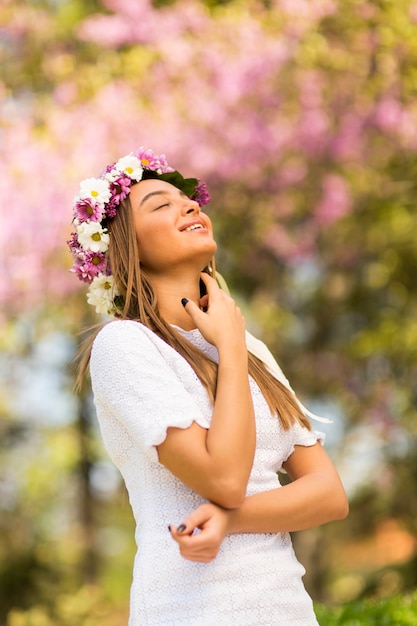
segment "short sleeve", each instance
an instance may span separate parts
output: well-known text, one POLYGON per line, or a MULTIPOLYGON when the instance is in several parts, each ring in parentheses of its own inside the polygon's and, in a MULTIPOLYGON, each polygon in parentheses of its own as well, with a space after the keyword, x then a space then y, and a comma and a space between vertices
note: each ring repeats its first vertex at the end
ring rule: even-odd
POLYGON ((168 427, 188 428, 194 421, 204 428, 210 427, 207 417, 203 415, 195 396, 198 388, 201 396, 205 391, 191 366, 173 349, 140 323, 131 321, 115 321, 106 325, 97 336, 94 342, 91 356, 90 369, 94 399, 99 422, 105 422, 106 434, 111 433, 111 421, 116 431, 118 423, 132 440, 146 451, 154 461, 158 459, 155 446, 163 443, 168 427))
POLYGON ((282 462, 285 463, 294 451, 296 445, 309 447, 314 445, 319 441, 323 446, 325 439, 325 433, 313 430, 309 430, 298 422, 295 422, 289 430, 285 432, 285 436, 288 437, 287 442, 287 449, 286 454, 282 462))

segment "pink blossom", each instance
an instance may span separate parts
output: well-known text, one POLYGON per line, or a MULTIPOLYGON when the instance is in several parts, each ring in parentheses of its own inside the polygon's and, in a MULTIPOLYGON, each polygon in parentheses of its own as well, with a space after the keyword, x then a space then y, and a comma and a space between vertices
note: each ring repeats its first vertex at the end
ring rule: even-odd
POLYGON ((86 221, 101 221, 103 214, 103 209, 96 203, 90 198, 84 198, 79 200, 78 200, 75 206, 75 216, 80 223, 86 221))
POLYGON ((401 124, 403 117, 403 107, 399 101, 393 98, 386 98, 378 103, 374 115, 374 121, 381 129, 388 130, 394 130, 401 124))
POLYGON ((362 111, 350 111, 343 117, 339 128, 330 139, 329 151, 332 157, 339 161, 357 160, 360 159, 366 139, 365 131, 366 121, 366 112, 362 111))
POLYGON ((107 263, 105 255, 103 253, 90 251, 80 251, 77 256, 72 268, 70 271, 75 273, 81 281, 89 284, 99 273, 106 273, 106 267, 107 263))
POLYGON ((53 96, 58 105, 67 106, 71 104, 75 101, 78 94, 78 90, 75 84, 69 81, 65 81, 56 86, 53 92, 53 96))
POLYGON ((289 261, 293 261, 310 258, 313 254, 315 242, 316 229, 310 224, 305 228, 300 227, 295 236, 284 226, 280 224, 274 224, 268 231, 265 238, 265 244, 277 258, 289 261))
POLYGON ((408 11, 409 13, 410 20, 415 24, 417 23, 417 3, 412 3, 409 7, 408 11))
POLYGON ((306 151, 306 153, 312 153, 316 155, 326 147, 328 138, 329 120, 325 111, 319 108, 312 108, 303 111, 298 126, 298 141, 300 148, 306 151))
POLYGON ((154 154, 153 150, 141 148, 135 153, 141 162, 142 166, 146 169, 155 170, 155 171, 160 170, 164 173, 173 171, 173 168, 169 167, 167 161, 165 154, 158 155, 154 154))
POLYGON ((324 225, 328 225, 347 214, 352 209, 352 202, 349 190, 345 180, 340 176, 336 174, 329 174, 324 177, 322 185, 323 194, 321 199, 315 208, 315 216, 319 224, 324 225))
MULTIPOLYGON (((98 54, 100 81, 92 81, 89 101, 81 100, 87 72, 82 60, 79 75, 50 75, 53 97, 31 93, 27 99, 12 99, 9 88, 0 86, 1 132, 0 156, 6 172, 0 178, 0 193, 5 207, 14 207, 0 217, 0 269, 5 279, 0 287, 0 303, 10 305, 21 300, 25 306, 41 297, 39 283, 66 293, 77 288, 77 283, 62 267, 71 264, 62 244, 70 228, 72 199, 78 182, 89 173, 100 172, 104 162, 133 151, 137 145, 150 145, 157 153, 166 151, 169 159, 186 177, 199 175, 215 188, 217 197, 224 193, 231 198, 229 212, 242 210, 232 191, 243 186, 253 192, 255 210, 268 206, 266 220, 277 218, 272 204, 264 203, 266 195, 278 191, 291 195, 289 187, 298 186, 285 210, 289 222, 305 210, 311 188, 317 192, 316 172, 339 170, 358 177, 366 187, 372 169, 380 166, 381 151, 388 159, 399 150, 417 148, 417 109, 411 97, 407 101, 410 75, 400 76, 398 63, 376 80, 369 80, 369 72, 380 48, 378 21, 384 18, 370 1, 355 3, 354 19, 362 9, 363 27, 356 32, 340 29, 340 38, 320 28, 320 19, 335 12, 335 0, 274 0, 267 11, 260 2, 248 9, 233 5, 233 10, 209 12, 202 3, 181 1, 155 8, 150 0, 104 0, 109 13, 92 16, 81 26, 84 36, 103 46, 143 42, 131 51, 144 61, 140 73, 128 71, 123 64, 105 65, 112 53, 98 54), (324 40, 330 56, 335 52, 335 72, 309 56, 310 36, 324 40), (369 28, 368 19, 376 20, 376 27, 369 28), (51 184, 45 186, 45 167, 51 184)), ((313 226, 331 223, 353 208, 354 195, 341 175, 331 174, 324 178, 320 198, 311 221, 313 226)), ((46 36, 54 23, 50 13, 17 5, 5 34, 14 45, 29 32, 31 37, 46 36)), ((312 249, 302 223, 293 239, 284 223, 280 233, 269 233, 283 257, 299 254, 300 245, 312 249)), ((394 46, 407 68, 413 54, 393 28, 394 46)), ((408 11, 412 23, 417 20, 417 3, 413 0, 408 11)), ((127 192, 126 185, 112 191, 114 199, 127 192)))
MULTIPOLYGON (((118 204, 123 200, 124 200, 129 193, 132 182, 130 178, 126 176, 120 176, 112 183, 110 188, 112 197, 110 201, 111 202, 113 201, 118 204)), ((108 217, 112 217, 111 216, 107 214, 108 217)))
POLYGON ((194 194, 190 198, 194 200, 201 206, 202 206, 209 203, 210 199, 210 195, 207 189, 207 186, 205 182, 200 183, 200 180, 197 186, 196 186, 194 194))
POLYGON ((78 237, 76 232, 72 232, 71 235, 70 239, 67 240, 67 244, 69 247, 72 254, 75 255, 78 253, 79 248, 79 244, 78 237))

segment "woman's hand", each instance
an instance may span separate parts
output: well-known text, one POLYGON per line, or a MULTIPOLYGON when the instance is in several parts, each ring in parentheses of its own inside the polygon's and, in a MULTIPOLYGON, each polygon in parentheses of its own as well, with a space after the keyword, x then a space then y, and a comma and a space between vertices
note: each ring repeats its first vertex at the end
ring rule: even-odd
POLYGON ((179 545, 180 554, 186 559, 193 561, 204 563, 208 563, 215 559, 217 555, 224 537, 228 534, 228 529, 230 512, 212 503, 205 503, 199 507, 176 528, 170 525, 170 531, 173 538, 179 545))
POLYGON ((190 301, 184 304, 185 309, 192 319, 197 327, 208 342, 214 345, 220 350, 224 347, 229 348, 235 346, 246 349, 245 338, 245 320, 239 308, 231 297, 225 292, 220 289, 215 279, 203 272, 201 278, 206 287, 207 295, 202 298, 199 306, 207 309, 203 312, 194 302, 190 301))

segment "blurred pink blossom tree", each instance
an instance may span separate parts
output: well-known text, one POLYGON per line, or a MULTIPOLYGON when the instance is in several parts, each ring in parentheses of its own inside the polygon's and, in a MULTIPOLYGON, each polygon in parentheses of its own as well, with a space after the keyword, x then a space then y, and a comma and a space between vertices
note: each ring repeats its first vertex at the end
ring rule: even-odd
POLYGON ((372 170, 382 166, 398 151, 414 152, 417 146, 416 105, 400 76, 400 66, 409 63, 410 53, 403 31, 414 23, 413 4, 408 7, 409 26, 399 22, 407 2, 395 10, 364 2, 337 2, 329 0, 259 3, 234 3, 210 9, 203 3, 180 1, 157 8, 149 1, 105 0, 103 10, 83 19, 79 14, 65 30, 66 13, 8 1, 2 11, 7 23, 2 54, 8 58, 6 43, 14 49, 27 73, 20 85, 9 79, 17 64, 10 61, 3 85, 1 160, 5 171, 1 179, 4 223, 1 229, 2 270, 6 278, 0 289, 1 302, 28 307, 46 292, 56 299, 75 287, 62 270, 67 258, 63 243, 69 228, 71 200, 79 179, 99 172, 106 163, 142 144, 167 153, 171 162, 208 180, 215 193, 215 210, 236 216, 241 199, 222 204, 225 187, 230 184, 246 196, 245 205, 257 227, 256 248, 266 246, 279 258, 314 255, 317 236, 332 223, 358 208, 358 198, 366 194, 373 183, 372 170), (39 51, 36 68, 25 65, 31 42, 39 51), (397 22, 388 35, 384 25, 391 10, 397 22), (277 234, 279 229, 295 243, 286 246, 277 234), (30 69, 37 72, 31 88, 30 69), (361 169, 361 185, 356 184, 361 169))

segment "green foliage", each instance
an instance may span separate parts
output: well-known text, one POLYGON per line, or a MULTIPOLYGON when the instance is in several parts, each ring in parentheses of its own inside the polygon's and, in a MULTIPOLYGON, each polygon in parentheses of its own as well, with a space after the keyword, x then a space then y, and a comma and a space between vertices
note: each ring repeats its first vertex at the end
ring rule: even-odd
MULTIPOLYGON (((36 605, 27 611, 14 609, 9 615, 5 626, 81 626, 125 626, 127 619, 126 613, 119 607, 111 607, 106 599, 97 587, 91 586, 85 586, 73 594, 69 595, 61 594, 57 596, 54 611, 50 612, 42 605, 36 605)), ((415 626, 417 610, 417 593, 407 596, 396 596, 380 600, 370 600, 353 602, 339 607, 329 607, 319 604, 315 604, 315 610, 320 626, 415 626)))
POLYGON ((57 592, 50 608, 40 603, 34 603, 29 610, 14 609, 9 613, 5 626, 124 626, 127 622, 126 609, 110 603, 101 590, 97 586, 87 585, 71 593, 57 592))
POLYGON ((407 596, 396 596, 380 600, 369 600, 358 602, 353 602, 343 606, 334 608, 328 608, 322 605, 315 605, 316 614, 321 626, 414 626, 417 622, 417 592, 407 596))

